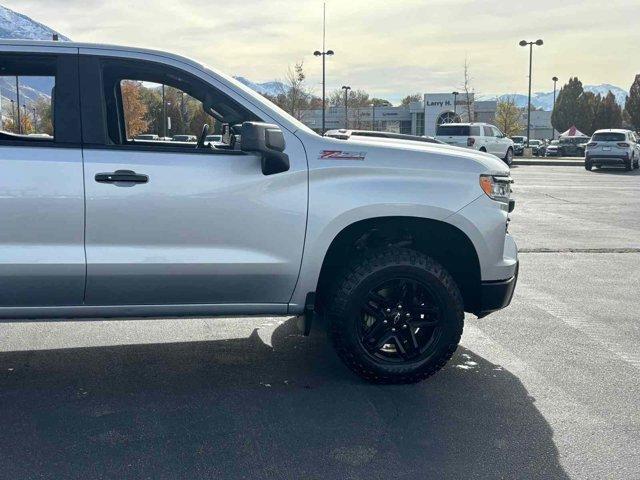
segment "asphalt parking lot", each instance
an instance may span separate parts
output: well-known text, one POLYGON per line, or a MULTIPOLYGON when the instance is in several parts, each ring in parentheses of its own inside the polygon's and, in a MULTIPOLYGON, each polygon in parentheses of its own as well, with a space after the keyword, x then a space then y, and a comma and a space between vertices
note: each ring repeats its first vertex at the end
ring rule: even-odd
POLYGON ((427 478, 620 479, 639 478, 640 317, 640 171, 587 171, 579 167, 520 166, 512 168, 517 205, 510 228, 522 249, 520 279, 511 307, 481 320, 468 316, 460 348, 445 369, 424 383, 407 386, 373 386, 362 382, 343 367, 317 328, 308 339, 297 334, 294 319, 271 318, 38 322, 0 324, 0 478, 124 478, 423 479, 427 478))

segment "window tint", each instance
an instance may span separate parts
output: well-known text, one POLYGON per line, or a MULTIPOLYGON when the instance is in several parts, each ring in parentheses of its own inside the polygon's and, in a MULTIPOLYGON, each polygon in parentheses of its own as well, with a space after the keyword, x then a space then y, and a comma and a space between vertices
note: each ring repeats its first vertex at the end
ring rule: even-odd
POLYGON ((55 59, 47 59, 37 62, 33 56, 13 61, 4 58, 0 70, 0 139, 5 140, 36 141, 54 141, 54 116, 53 111, 55 94, 56 74, 55 59))
POLYGON ((437 127, 437 131, 436 135, 441 136, 469 136, 469 126, 461 125, 449 125, 445 124, 437 127))
POLYGON ((489 137, 490 137, 494 136, 491 127, 485 126, 484 126, 483 127, 484 136, 489 137))
POLYGON ((216 120, 204 111, 202 102, 194 98, 188 94, 173 87, 156 83, 128 79, 124 79, 120 82, 126 137, 128 141, 137 140, 159 140, 179 142, 196 143, 204 124, 208 124, 212 133, 217 128, 216 120))
MULTIPOLYGON (((98 67, 101 71, 107 126, 106 144, 165 148, 169 147, 195 149, 205 124, 209 125, 209 135, 222 134, 224 126, 228 132, 227 124, 234 127, 245 121, 261 121, 256 115, 203 80, 186 72, 163 64, 141 61, 101 59, 98 67)), ((228 149, 237 147, 237 130, 233 135, 225 137, 228 149)), ((223 148, 224 145, 210 143, 211 148, 199 152, 223 148)), ((87 62, 85 67, 89 77, 94 66, 87 62)))
POLYGON ((470 129, 470 136, 480 136, 480 127, 478 126, 471 126, 470 129))
POLYGON ((617 132, 602 132, 600 133, 595 133, 592 138, 593 141, 616 142, 620 142, 625 141, 625 134, 617 132))

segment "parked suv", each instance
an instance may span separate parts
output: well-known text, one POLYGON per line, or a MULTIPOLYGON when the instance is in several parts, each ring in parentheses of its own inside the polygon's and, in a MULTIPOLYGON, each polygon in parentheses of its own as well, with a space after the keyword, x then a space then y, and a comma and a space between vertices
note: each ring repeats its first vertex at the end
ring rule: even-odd
POLYGON ((47 78, 54 83, 52 137, 32 137, 6 130, 0 131, 0 201, 0 318, 299 315, 306 333, 315 315, 325 315, 332 340, 341 359, 354 371, 371 382, 415 382, 440 370, 455 351, 461 336, 465 310, 481 317, 510 304, 518 273, 517 247, 507 230, 509 213, 513 208, 509 170, 499 159, 479 152, 423 142, 344 140, 322 137, 244 85, 197 62, 167 53, 123 47, 72 43, 0 40, 0 74, 15 81, 30 75, 47 78), (136 140, 136 133, 158 127, 145 108, 127 108, 127 101, 145 102, 144 88, 182 94, 194 114, 184 124, 203 123, 197 143, 136 140), (222 133, 222 142, 206 141, 212 122, 222 133))
POLYGON ((471 148, 483 152, 492 154, 504 160, 507 165, 511 165, 513 160, 514 152, 514 142, 503 134, 498 128, 492 125, 484 123, 451 123, 439 125, 436 131, 436 139, 455 146, 471 148))
POLYGON ((635 168, 639 168, 640 152, 640 143, 637 134, 633 131, 618 129, 603 129, 595 131, 586 147, 585 158, 585 168, 590 171, 594 166, 598 167, 614 165, 624 166, 629 171, 635 168))

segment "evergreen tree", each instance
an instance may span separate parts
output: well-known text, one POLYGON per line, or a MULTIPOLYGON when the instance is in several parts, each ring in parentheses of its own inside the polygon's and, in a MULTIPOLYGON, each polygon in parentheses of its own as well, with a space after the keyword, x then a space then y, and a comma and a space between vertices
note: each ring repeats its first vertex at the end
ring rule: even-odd
POLYGON ((590 136, 593 132, 597 113, 601 108, 602 100, 601 95, 597 95, 591 92, 583 92, 578 99, 578 113, 573 124, 583 133, 590 136))
POLYGON ((593 130, 608 128, 622 128, 622 109, 617 103, 615 97, 612 92, 608 92, 607 96, 599 104, 596 113, 593 126, 593 130))
POLYGON ((560 89, 552 115, 551 119, 553 127, 558 131, 563 132, 569 128, 577 122, 584 108, 584 104, 581 105, 579 98, 584 92, 582 84, 578 78, 569 78, 569 82, 560 89))
POLYGON ((627 120, 636 131, 640 131, 640 74, 637 74, 630 90, 630 95, 627 97, 625 105, 625 112, 627 120))

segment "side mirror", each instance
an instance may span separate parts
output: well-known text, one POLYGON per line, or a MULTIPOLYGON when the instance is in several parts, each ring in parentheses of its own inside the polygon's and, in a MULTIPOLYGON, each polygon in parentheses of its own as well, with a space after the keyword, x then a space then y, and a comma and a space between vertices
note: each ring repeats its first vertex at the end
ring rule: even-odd
POLYGON ((243 122, 241 130, 241 150, 248 152, 258 152, 262 154, 262 171, 264 175, 270 175, 284 172, 289 170, 290 166, 289 158, 284 152, 286 146, 283 133, 278 126, 260 122, 243 122))

